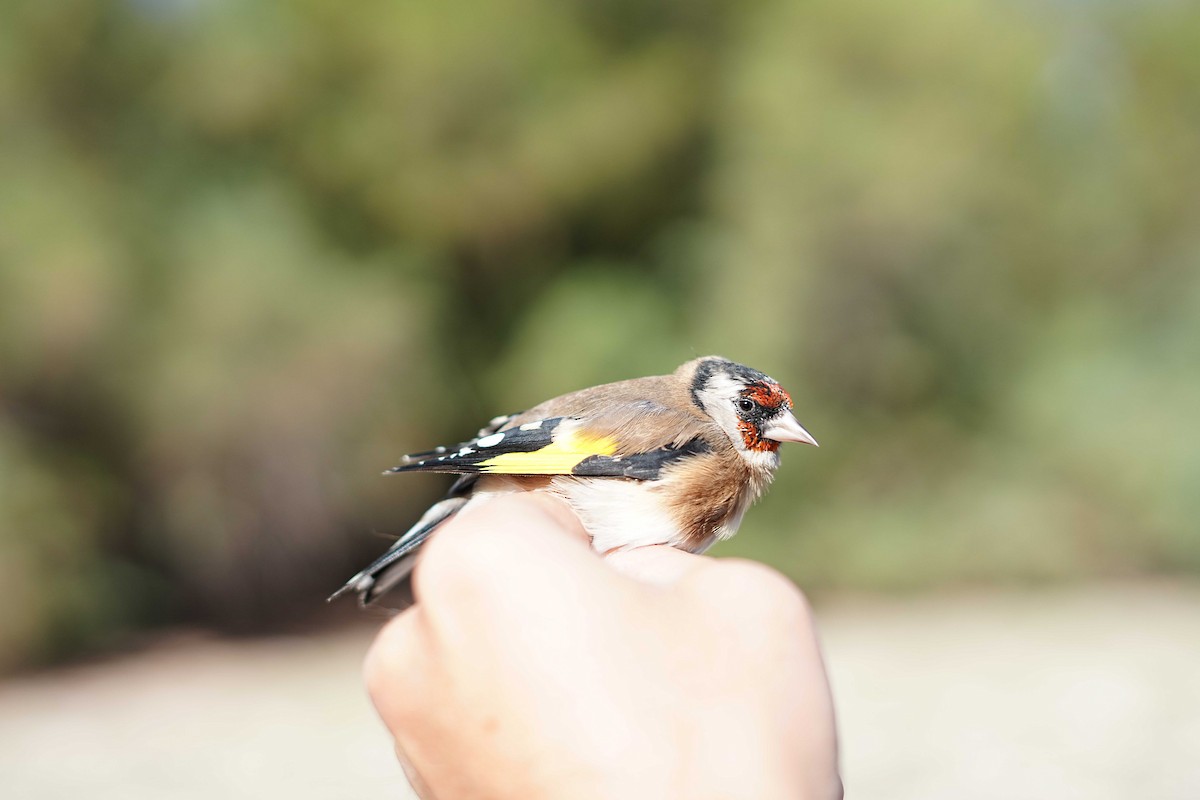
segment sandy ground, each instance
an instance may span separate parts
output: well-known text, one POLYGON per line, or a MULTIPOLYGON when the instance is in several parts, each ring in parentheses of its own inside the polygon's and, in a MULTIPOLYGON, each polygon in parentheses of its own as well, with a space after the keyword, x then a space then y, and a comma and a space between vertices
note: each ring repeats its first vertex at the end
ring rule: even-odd
MULTIPOLYGON (((1200 585, 1109 585, 1069 590, 968 594, 905 600, 846 598, 821 604, 819 615, 839 709, 847 797, 895 800, 957 798, 1200 799, 1200 585)), ((0 685, 0 796, 33 800, 177 798, 407 798, 388 743, 360 687, 359 667, 372 630, 364 627, 318 636, 232 642, 194 636, 174 637, 144 652, 110 661, 14 679, 0 685)))

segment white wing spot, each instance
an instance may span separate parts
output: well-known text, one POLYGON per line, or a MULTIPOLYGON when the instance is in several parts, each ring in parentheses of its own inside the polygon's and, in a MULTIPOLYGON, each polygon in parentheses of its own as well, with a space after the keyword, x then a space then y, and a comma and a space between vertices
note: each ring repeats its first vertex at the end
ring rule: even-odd
POLYGON ((435 452, 438 453, 445 453, 447 448, 444 446, 439 446, 435 448, 435 452))
POLYGON ((519 429, 523 431, 527 431, 540 429, 543 423, 542 419, 537 421, 526 423, 519 426, 519 429))
POLYGON ((464 447, 453 456, 459 458, 464 457, 477 451, 469 447, 464 447))
POLYGON ((502 441, 505 435, 504 433, 497 433, 479 439, 474 443, 479 447, 484 448, 491 447, 502 441))

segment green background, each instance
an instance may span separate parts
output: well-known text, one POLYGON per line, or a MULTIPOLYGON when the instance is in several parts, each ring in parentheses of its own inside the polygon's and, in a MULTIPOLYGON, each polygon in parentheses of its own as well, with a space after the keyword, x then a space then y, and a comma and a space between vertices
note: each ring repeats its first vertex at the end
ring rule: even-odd
POLYGON ((924 590, 958 584, 1043 582, 1200 571, 1200 9, 1192 3, 842 0, 660 3, 545 0, 238 3, 231 0, 59 1, 0 4, 0 588, 0 669, 118 645, 139 630, 177 622, 255 633, 320 618, 324 596, 407 526, 444 485, 436 477, 379 477, 403 452, 459 440, 488 418, 591 383, 665 372, 693 356, 716 352, 770 373, 786 386, 822 449, 787 447, 776 486, 719 553, 765 558, 813 592, 924 590))

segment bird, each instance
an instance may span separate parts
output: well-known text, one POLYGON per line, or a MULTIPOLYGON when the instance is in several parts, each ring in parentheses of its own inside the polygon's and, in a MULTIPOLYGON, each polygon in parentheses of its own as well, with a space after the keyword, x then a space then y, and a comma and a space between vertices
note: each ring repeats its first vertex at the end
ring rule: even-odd
POLYGON ((791 395, 764 373, 717 355, 689 360, 667 375, 637 378, 591 387, 550 399, 523 412, 495 417, 467 442, 407 455, 385 474, 435 472, 459 475, 444 498, 432 505, 384 554, 348 580, 329 600, 354 592, 364 608, 409 581, 421 548, 440 527, 465 508, 488 497, 515 492, 547 492, 567 502, 591 538, 593 549, 601 553, 662 543, 696 554, 735 534, 747 509, 768 487, 780 462, 779 447, 783 441, 819 445, 795 417, 791 395))

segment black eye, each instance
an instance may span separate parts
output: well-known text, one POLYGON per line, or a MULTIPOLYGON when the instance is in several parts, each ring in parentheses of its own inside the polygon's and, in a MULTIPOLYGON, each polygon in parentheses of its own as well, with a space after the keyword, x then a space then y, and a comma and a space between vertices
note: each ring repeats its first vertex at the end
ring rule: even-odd
POLYGON ((742 398, 737 401, 738 408, 743 412, 751 412, 754 408, 754 403, 748 399, 742 398))

